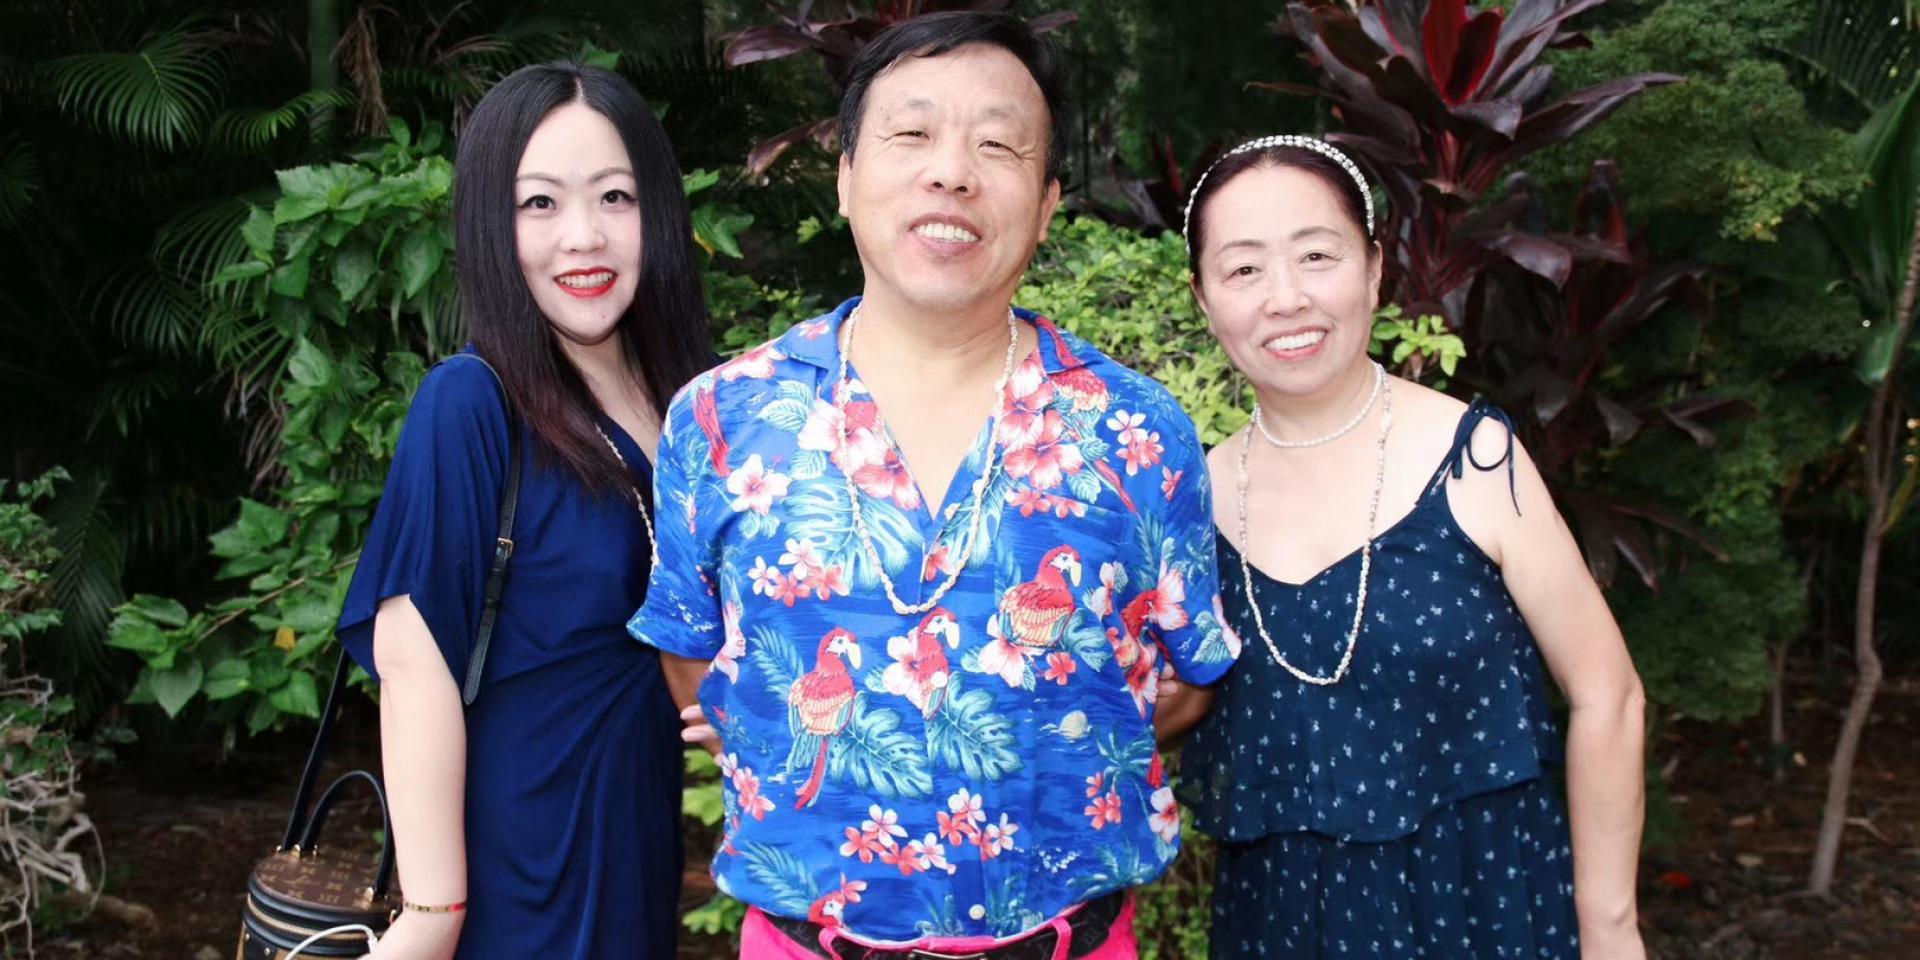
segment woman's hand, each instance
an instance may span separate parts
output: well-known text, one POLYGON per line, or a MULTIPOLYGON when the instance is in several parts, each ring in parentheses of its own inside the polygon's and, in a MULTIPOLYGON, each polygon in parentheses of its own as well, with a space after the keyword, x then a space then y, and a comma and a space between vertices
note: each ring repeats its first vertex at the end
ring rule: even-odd
POLYGON ((465 913, 429 913, 403 911, 380 939, 378 945, 368 956, 368 960, 451 960, 457 947, 465 913))
POLYGON ((717 733, 707 720, 703 708, 696 703, 681 709, 679 716, 685 725, 681 732, 681 738, 684 742, 702 745, 711 750, 717 750, 719 746, 719 738, 717 733))

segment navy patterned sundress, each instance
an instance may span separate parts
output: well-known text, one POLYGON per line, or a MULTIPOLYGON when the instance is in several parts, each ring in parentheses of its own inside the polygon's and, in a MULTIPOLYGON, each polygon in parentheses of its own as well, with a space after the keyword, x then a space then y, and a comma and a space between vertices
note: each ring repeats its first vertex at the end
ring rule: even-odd
POLYGON ((1210 952, 1213 958, 1578 958, 1568 817, 1550 774, 1564 759, 1561 741, 1550 714, 1540 654, 1495 565, 1457 525, 1445 489, 1470 464, 1479 470, 1512 469, 1512 424, 1499 409, 1476 402, 1462 417, 1451 448, 1409 515, 1376 537, 1365 621, 1348 675, 1330 687, 1302 683, 1278 665, 1260 641, 1249 603, 1260 603, 1273 642, 1290 663, 1310 674, 1330 676, 1339 663, 1352 621, 1360 559, 1358 549, 1303 584, 1288 584, 1255 571, 1249 598, 1237 549, 1223 536, 1218 540, 1226 617, 1249 645, 1183 753, 1181 791, 1199 829, 1219 839, 1210 952), (1468 441, 1482 419, 1494 419, 1509 430, 1506 456, 1492 464, 1475 462, 1468 441))

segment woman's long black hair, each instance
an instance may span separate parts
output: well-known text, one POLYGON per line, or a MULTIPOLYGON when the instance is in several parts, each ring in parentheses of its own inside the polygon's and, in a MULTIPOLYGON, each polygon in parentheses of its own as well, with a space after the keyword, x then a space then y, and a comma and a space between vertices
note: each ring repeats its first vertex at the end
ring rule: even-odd
POLYGON ((635 300, 618 322, 627 368, 641 378, 656 413, 663 419, 672 394, 713 362, 682 176, 664 130, 644 99, 622 77, 605 70, 568 61, 524 67, 499 82, 478 102, 459 138, 454 184, 456 267, 461 311, 476 349, 499 372, 514 410, 529 423, 545 455, 559 458, 596 491, 623 491, 629 481, 595 426, 596 402, 534 301, 517 257, 514 186, 521 157, 536 127, 557 107, 579 101, 607 118, 619 133, 633 166, 642 225, 642 259, 635 300))

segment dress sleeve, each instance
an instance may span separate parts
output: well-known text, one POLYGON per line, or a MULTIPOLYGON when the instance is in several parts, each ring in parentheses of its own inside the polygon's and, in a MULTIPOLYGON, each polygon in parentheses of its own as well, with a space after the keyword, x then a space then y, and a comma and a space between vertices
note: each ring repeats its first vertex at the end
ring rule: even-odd
POLYGON ((1195 684, 1210 684, 1224 675, 1238 657, 1241 643, 1222 619, 1211 487, 1205 455, 1191 420, 1169 396, 1168 401, 1174 415, 1163 418, 1168 435, 1163 496, 1154 499, 1163 507, 1164 542, 1160 578, 1161 603, 1151 620, 1163 650, 1181 678, 1195 684))
POLYGON ((703 504, 710 507, 717 502, 701 493, 715 481, 711 461, 715 445, 708 431, 719 432, 714 400, 715 378, 708 372, 683 389, 670 406, 655 464, 653 513, 658 556, 651 573, 644 603, 627 624, 633 638, 671 654, 694 660, 710 660, 722 650, 724 639, 716 590, 719 549, 717 514, 701 512, 703 504), (705 427, 696 418, 696 407, 709 411, 705 427))
POLYGON ((497 531, 499 496, 509 457, 507 416, 495 379, 482 364, 457 358, 433 368, 424 378, 409 410, 375 515, 346 596, 336 633, 355 661, 377 679, 373 654, 374 617, 382 600, 407 595, 422 616, 458 684, 465 677, 497 531))

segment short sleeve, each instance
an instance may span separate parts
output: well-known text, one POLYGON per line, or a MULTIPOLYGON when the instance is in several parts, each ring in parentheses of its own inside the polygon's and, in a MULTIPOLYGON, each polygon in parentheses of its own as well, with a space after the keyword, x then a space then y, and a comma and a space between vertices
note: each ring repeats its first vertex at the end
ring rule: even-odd
MULTIPOLYGON (((1181 678, 1191 683, 1207 685, 1221 678, 1237 659, 1241 644, 1221 618, 1211 486, 1204 452, 1190 418, 1175 403, 1171 405, 1177 416, 1167 417, 1166 487, 1161 498, 1168 558, 1162 562, 1166 570, 1179 572, 1178 599, 1152 619, 1163 649, 1181 678)), ((1171 587, 1167 573, 1163 572, 1161 590, 1171 587)))
POLYGON ((701 488, 712 482, 711 444, 696 415, 696 408, 705 409, 712 429, 718 431, 715 403, 716 378, 710 373, 697 378, 677 395, 669 408, 655 465, 653 514, 658 558, 652 569, 644 603, 627 624, 629 633, 637 640, 665 652, 692 660, 711 660, 723 647, 724 638, 715 588, 719 552, 717 514, 701 512, 701 488))
POLYGON ((375 678, 373 623, 381 601, 407 595, 427 625, 457 683, 464 680, 497 531, 499 494, 508 464, 508 422, 496 379, 479 361, 457 357, 435 367, 424 378, 410 407, 374 518, 352 578, 336 630, 349 655, 375 678))

